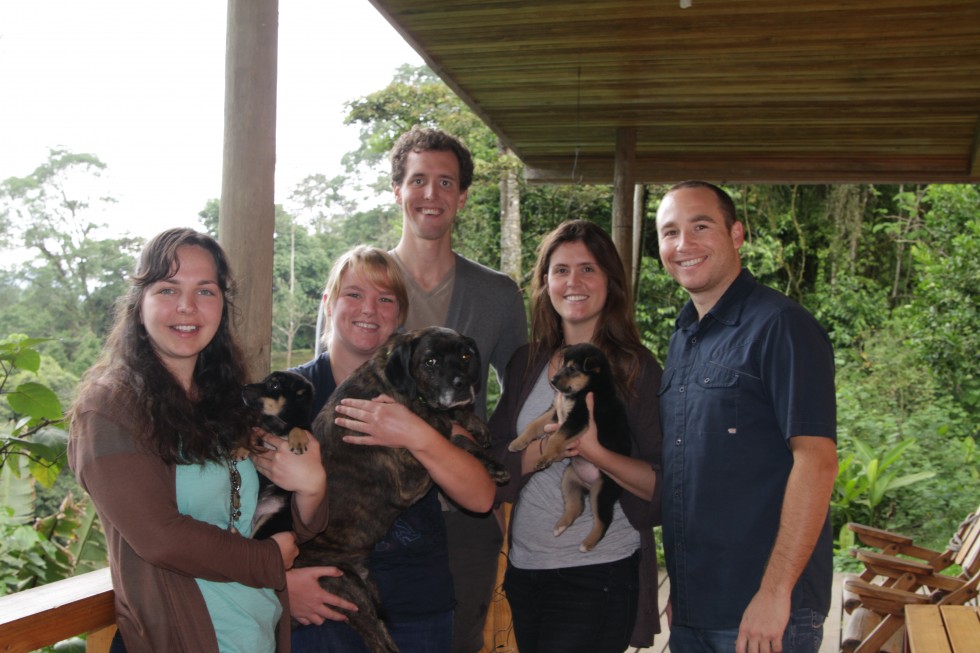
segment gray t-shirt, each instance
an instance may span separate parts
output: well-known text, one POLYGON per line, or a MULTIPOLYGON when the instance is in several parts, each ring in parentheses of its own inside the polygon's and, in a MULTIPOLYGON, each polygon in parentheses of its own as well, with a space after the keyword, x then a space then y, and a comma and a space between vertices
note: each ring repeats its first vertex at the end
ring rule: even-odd
POLYGON ((418 284, 395 253, 392 251, 392 257, 400 268, 405 281, 409 302, 409 307, 404 327, 408 331, 446 323, 447 315, 455 284, 455 265, 448 273, 431 291, 427 291, 418 284))
MULTIPOLYGON (((615 505, 613 520, 605 536, 592 551, 584 553, 579 550, 580 545, 592 528, 591 508, 587 497, 585 511, 564 533, 557 537, 553 534, 554 526, 563 514, 563 500, 560 486, 562 474, 572 461, 565 459, 533 474, 519 495, 511 522, 512 538, 509 556, 510 562, 520 569, 551 569, 589 565, 623 560, 633 554, 640 547, 640 535, 629 523, 618 501, 615 505)), ((554 392, 548 381, 548 369, 546 365, 517 418, 517 432, 521 433, 527 424, 542 414, 554 402, 554 392)))

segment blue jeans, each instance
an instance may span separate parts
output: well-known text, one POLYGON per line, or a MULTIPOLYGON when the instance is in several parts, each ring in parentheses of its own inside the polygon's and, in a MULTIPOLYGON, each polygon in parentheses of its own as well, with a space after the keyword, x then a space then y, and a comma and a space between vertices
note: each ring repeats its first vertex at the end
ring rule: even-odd
MULTIPOLYGON (((390 633, 401 653, 449 653, 451 649, 453 629, 453 612, 449 611, 435 616, 413 621, 405 621, 386 624, 390 633)), ((321 625, 300 626, 293 630, 291 640, 293 653, 321 653, 325 651, 335 651, 339 653, 368 653, 360 635, 346 623, 342 622, 327 621, 321 625)))
POLYGON ((612 563, 546 570, 523 570, 508 564, 503 587, 512 611, 516 644, 520 653, 621 653, 628 647, 636 616, 638 595, 638 554, 612 563))
MULTIPOLYGON (((669 646, 671 653, 733 653, 739 629, 708 630, 691 628, 680 626, 672 626, 670 631, 669 646)), ((802 608, 793 611, 783 637, 783 653, 817 653, 822 641, 825 616, 808 608, 802 608)))

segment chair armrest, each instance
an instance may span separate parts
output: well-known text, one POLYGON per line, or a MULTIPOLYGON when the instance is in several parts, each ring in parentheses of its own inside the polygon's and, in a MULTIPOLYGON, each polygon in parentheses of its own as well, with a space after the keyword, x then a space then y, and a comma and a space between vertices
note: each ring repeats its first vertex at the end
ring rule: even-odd
POLYGON ((913 539, 908 536, 852 522, 847 523, 848 529, 855 533, 859 540, 867 546, 885 549, 888 545, 908 546, 913 544, 913 539))
POLYGON ((900 617, 904 616, 904 606, 911 604, 925 604, 932 603, 929 596, 903 590, 880 586, 857 579, 844 580, 844 587, 859 598, 863 606, 879 614, 890 614, 900 617))
POLYGON ((852 550, 852 555, 867 567, 880 575, 892 577, 906 573, 910 573, 917 576, 933 575, 937 571, 935 567, 929 564, 906 558, 864 550, 852 550))

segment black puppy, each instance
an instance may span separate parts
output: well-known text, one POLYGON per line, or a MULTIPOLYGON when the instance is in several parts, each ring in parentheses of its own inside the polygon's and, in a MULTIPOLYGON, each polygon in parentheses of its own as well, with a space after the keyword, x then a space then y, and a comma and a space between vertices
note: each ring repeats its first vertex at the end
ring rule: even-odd
MULTIPOLYGON (((631 440, 624 406, 617 396, 615 382, 608 360, 601 350, 591 344, 577 344, 562 350, 562 365, 550 382, 557 391, 553 407, 531 423, 508 447, 510 451, 522 451, 533 441, 543 437, 545 424, 557 422, 561 425, 544 446, 542 455, 535 468, 543 469, 562 457, 568 443, 580 437, 588 427, 589 415, 585 397, 591 391, 594 396, 593 415, 597 426, 599 443, 609 450, 625 455, 630 454, 631 440)), ((579 547, 584 552, 592 550, 604 536, 612 520, 614 505, 621 495, 622 489, 614 480, 590 463, 577 456, 572 458, 562 477, 561 486, 564 503, 564 513, 553 529, 555 536, 561 535, 584 511, 584 497, 588 492, 593 518, 593 528, 579 547)))
MULTIPOLYGON (((301 375, 291 372, 278 371, 272 373, 260 382, 245 385, 242 394, 244 403, 259 412, 259 424, 264 430, 288 440, 291 452, 303 454, 308 447, 314 389, 311 383, 301 375)), ((252 538, 263 539, 275 533, 293 529, 290 502, 291 493, 277 486, 260 474, 260 487, 258 503, 252 522, 252 538)))
POLYGON ((360 608, 348 615, 350 625, 359 632, 371 653, 390 653, 398 650, 378 614, 378 594, 366 563, 369 553, 387 532, 398 515, 426 494, 433 482, 426 469, 406 449, 362 446, 343 442, 343 436, 363 434, 335 425, 335 407, 344 398, 371 399, 385 393, 412 410, 441 434, 480 459, 498 484, 507 480, 507 471, 486 454, 490 436, 484 423, 471 411, 479 387, 481 366, 475 342, 450 329, 434 327, 392 336, 372 357, 341 384, 314 421, 313 432, 320 443, 328 480, 329 526, 324 532, 300 546, 296 567, 332 565, 341 569, 344 576, 320 578, 321 585, 328 591, 348 599, 360 608), (450 435, 454 421, 464 427, 475 437, 476 443, 462 435, 450 435))

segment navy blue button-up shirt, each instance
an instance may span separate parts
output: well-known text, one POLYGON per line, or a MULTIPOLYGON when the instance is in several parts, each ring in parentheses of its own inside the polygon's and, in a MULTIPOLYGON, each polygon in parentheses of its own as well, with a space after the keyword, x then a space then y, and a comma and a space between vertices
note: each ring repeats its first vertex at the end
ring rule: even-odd
MULTIPOLYGON (((690 301, 679 315, 669 347, 660 393, 664 448, 663 530, 674 622, 682 626, 710 629, 737 628, 746 607, 757 591, 777 533, 785 488, 793 462, 788 438, 799 435, 837 438, 833 350, 824 330, 800 305, 779 293, 757 283, 745 269, 701 321, 690 301)), ((792 609, 807 607, 826 615, 829 609, 832 578, 832 541, 828 514, 819 541, 792 594, 792 609)))

